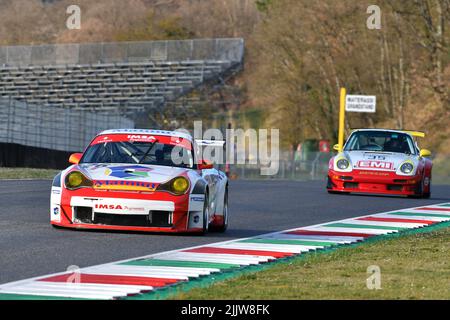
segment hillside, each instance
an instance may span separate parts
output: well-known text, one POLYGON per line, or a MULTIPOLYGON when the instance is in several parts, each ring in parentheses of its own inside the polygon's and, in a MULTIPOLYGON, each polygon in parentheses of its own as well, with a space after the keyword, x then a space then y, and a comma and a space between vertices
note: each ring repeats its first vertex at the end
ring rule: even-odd
POLYGON ((240 102, 232 108, 244 110, 261 110, 264 114, 265 126, 280 128, 285 148, 293 147, 306 138, 336 139, 338 100, 339 87, 345 86, 350 93, 375 94, 378 98, 378 111, 376 115, 349 114, 347 128, 370 126, 424 130, 428 134, 422 144, 440 154, 449 153, 447 146, 450 142, 450 129, 448 125, 450 118, 450 54, 449 50, 450 0, 425 0, 414 2, 387 0, 379 1, 382 17, 380 30, 368 30, 366 23, 370 1, 351 1, 267 0, 189 0, 118 0, 78 1, 82 14, 82 30, 69 30, 65 27, 66 9, 72 2, 68 0, 53 1, 45 5, 41 0, 0 0, 0 45, 84 42, 177 39, 213 37, 245 37, 247 56, 245 70, 235 81, 240 102))

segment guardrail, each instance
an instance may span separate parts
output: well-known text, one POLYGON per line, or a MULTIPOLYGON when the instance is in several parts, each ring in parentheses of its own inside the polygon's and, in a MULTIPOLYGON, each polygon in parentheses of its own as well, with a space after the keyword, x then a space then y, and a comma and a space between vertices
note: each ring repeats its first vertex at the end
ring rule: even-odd
MULTIPOLYGON (((291 160, 284 154, 279 161, 279 169, 277 174, 269 176, 261 175, 261 165, 255 165, 245 164, 239 165, 230 165, 230 177, 234 179, 268 179, 301 180, 305 181, 310 180, 318 180, 325 181, 328 170, 328 162, 334 153, 326 153, 318 152, 309 154, 307 159, 299 160, 291 160)), ((437 154, 433 154, 431 158, 433 161, 433 170, 432 177, 433 185, 446 185, 450 184, 450 162, 448 161, 450 155, 441 153, 437 154)), ((221 170, 225 170, 225 166, 221 165, 221 170)))

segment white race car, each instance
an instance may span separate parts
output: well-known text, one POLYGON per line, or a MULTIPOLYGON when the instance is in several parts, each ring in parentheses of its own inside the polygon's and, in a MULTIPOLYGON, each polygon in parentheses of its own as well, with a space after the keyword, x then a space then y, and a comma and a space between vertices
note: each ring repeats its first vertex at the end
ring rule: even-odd
POLYGON ((329 193, 341 193, 358 192, 380 194, 406 195, 407 196, 429 198, 431 194, 432 161, 428 158, 431 154, 429 150, 419 148, 414 137, 424 137, 423 133, 419 132, 379 129, 363 129, 352 132, 342 151, 332 158, 329 163, 328 180, 327 188, 329 193))
POLYGON ((96 136, 84 152, 71 155, 69 162, 73 164, 54 178, 51 194, 51 224, 57 227, 160 232, 189 232, 206 233, 210 228, 219 231, 226 231, 228 224, 228 179, 224 173, 213 168, 213 164, 198 157, 202 141, 196 142, 190 135, 178 132, 153 130, 125 129, 105 131, 96 136))

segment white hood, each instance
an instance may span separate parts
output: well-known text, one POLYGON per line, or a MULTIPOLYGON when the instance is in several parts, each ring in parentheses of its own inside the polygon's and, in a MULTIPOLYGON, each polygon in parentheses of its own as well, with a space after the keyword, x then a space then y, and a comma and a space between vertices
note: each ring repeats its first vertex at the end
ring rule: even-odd
POLYGON ((95 181, 110 180, 138 181, 156 183, 163 183, 172 179, 185 173, 188 169, 173 167, 152 165, 136 164, 80 164, 79 166, 91 179, 95 181))

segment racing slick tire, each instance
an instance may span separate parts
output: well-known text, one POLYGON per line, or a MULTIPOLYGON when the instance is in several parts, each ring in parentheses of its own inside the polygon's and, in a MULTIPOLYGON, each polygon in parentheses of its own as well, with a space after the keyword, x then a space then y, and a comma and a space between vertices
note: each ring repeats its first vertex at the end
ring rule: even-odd
POLYGON ((431 196, 431 178, 430 176, 428 183, 428 192, 424 192, 422 198, 427 199, 429 199, 431 196))
POLYGON ((209 196, 207 192, 205 194, 204 206, 203 207, 203 223, 202 230, 201 234, 207 234, 209 230, 209 224, 210 226, 209 217, 209 196))
POLYGON ((227 187, 225 193, 224 198, 223 217, 223 222, 221 225, 217 225, 211 226, 211 230, 222 233, 226 231, 228 227, 228 189, 227 187))
POLYGON ((421 181, 420 181, 418 190, 416 194, 408 197, 418 199, 422 198, 426 199, 430 198, 431 194, 431 181, 429 182, 430 186, 429 189, 430 191, 428 192, 424 192, 425 188, 424 182, 425 178, 426 177, 422 177, 421 181))

